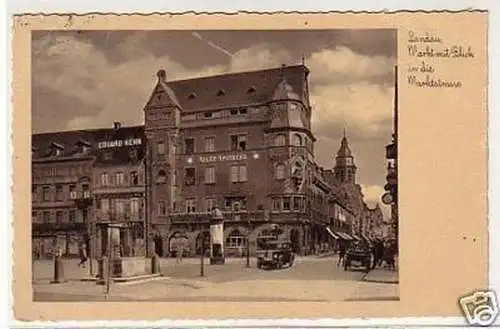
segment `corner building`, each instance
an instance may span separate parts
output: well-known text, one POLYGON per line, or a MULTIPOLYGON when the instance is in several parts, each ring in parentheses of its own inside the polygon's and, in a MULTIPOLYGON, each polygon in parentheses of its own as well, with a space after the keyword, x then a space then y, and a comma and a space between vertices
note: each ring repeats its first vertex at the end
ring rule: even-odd
POLYGON ((316 244, 329 220, 328 209, 329 188, 314 160, 315 137, 311 131, 311 109, 308 90, 308 69, 302 65, 231 74, 170 82, 164 69, 157 73, 158 81, 145 107, 145 133, 148 141, 146 170, 148 210, 151 232, 147 233, 153 240, 149 251, 164 256, 173 254, 172 240, 179 236, 187 240, 187 254, 199 254, 208 226, 208 212, 216 206, 224 212, 224 228, 225 250, 226 255, 244 254, 247 237, 253 254, 259 247, 259 239, 270 234, 271 224, 278 224, 283 235, 291 240, 295 252, 306 253, 316 244), (318 192, 324 208, 317 209, 318 192))

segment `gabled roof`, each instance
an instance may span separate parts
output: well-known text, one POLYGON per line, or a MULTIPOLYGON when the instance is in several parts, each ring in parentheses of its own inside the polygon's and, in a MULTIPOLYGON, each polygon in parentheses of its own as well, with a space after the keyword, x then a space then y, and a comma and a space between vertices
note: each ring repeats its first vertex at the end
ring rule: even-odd
POLYGON ((309 71, 304 65, 296 65, 256 71, 234 73, 198 78, 174 81, 162 80, 163 73, 158 72, 159 80, 146 107, 153 106, 153 99, 164 92, 165 102, 175 105, 179 105, 183 112, 192 112, 222 108, 230 108, 254 105, 258 105, 272 101, 276 98, 291 97, 306 103, 306 81, 309 71))

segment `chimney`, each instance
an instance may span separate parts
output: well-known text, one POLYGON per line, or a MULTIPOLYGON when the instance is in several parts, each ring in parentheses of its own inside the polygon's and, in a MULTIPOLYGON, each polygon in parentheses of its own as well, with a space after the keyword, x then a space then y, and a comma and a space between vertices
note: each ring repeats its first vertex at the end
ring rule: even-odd
POLYGON ((116 131, 120 129, 121 127, 121 123, 117 121, 116 121, 112 124, 114 124, 114 130, 116 131))

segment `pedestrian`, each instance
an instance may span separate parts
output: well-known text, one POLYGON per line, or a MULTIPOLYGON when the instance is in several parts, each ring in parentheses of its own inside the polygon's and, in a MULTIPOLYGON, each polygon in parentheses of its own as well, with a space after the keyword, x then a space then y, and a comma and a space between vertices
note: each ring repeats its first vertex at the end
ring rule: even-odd
POLYGON ((82 242, 79 246, 79 253, 80 261, 78 265, 79 268, 81 266, 85 268, 86 263, 88 258, 87 259, 86 245, 83 243, 82 242))
POLYGON ((184 249, 184 244, 182 239, 179 239, 178 243, 177 244, 177 263, 181 263, 182 261, 184 249))
POLYGON ((346 249, 344 243, 340 243, 339 246, 339 258, 337 263, 337 267, 338 266, 342 265, 345 257, 346 251, 346 249))

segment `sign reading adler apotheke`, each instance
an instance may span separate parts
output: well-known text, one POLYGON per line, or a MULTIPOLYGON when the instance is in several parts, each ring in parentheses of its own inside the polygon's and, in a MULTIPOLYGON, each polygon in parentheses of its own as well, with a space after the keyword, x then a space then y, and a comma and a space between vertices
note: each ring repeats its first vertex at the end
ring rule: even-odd
POLYGON ((231 154, 227 155, 220 155, 200 156, 198 160, 202 163, 216 162, 233 161, 239 161, 246 160, 247 158, 247 154, 231 154))
POLYGON ((103 141, 98 143, 98 148, 100 149, 109 148, 113 148, 127 146, 132 146, 141 145, 142 143, 142 139, 138 138, 133 138, 131 139, 121 140, 103 141))

